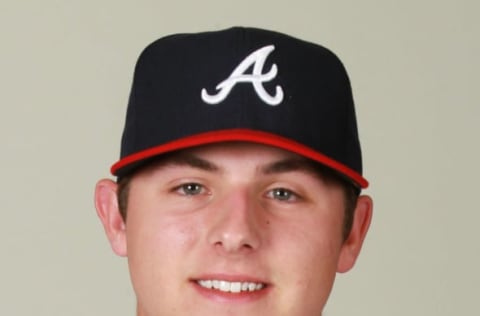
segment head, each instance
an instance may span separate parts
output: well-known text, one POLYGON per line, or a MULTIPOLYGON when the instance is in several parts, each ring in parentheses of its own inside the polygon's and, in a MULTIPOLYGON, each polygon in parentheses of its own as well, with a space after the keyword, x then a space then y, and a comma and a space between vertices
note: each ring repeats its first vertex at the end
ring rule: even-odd
POLYGON ((138 303, 138 315, 262 315, 320 315, 327 300, 337 272, 345 272, 352 268, 358 256, 371 219, 372 201, 358 192, 368 184, 361 174, 361 158, 350 86, 344 69, 337 57, 323 47, 277 33, 255 29, 234 28, 218 32, 173 35, 156 41, 143 52, 137 64, 122 142, 121 159, 112 166, 112 173, 118 177, 118 183, 107 179, 99 181, 96 188, 96 206, 114 253, 128 258, 131 276, 138 303))

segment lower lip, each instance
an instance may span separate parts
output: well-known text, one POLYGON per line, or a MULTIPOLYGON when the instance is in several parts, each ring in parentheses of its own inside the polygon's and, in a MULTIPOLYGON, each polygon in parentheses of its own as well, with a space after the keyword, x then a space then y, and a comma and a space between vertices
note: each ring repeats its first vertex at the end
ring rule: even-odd
POLYGON ((266 286, 260 290, 250 291, 242 291, 238 293, 226 292, 220 291, 218 290, 205 288, 199 285, 196 281, 191 281, 193 287, 203 296, 209 299, 219 302, 234 302, 241 303, 252 302, 260 299, 266 296, 270 290, 270 286, 266 286))

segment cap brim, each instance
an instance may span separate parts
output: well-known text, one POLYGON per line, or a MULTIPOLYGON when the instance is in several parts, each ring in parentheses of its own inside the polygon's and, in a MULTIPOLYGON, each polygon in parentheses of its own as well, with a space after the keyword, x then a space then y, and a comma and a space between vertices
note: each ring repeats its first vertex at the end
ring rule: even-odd
POLYGON ((121 159, 111 166, 111 173, 116 176, 123 176, 131 170, 133 166, 137 167, 145 161, 162 154, 182 149, 203 145, 222 142, 237 141, 241 141, 250 142, 268 145, 290 151, 318 162, 334 170, 349 179, 356 185, 361 188, 368 188, 368 181, 355 171, 341 163, 322 154, 308 147, 284 137, 273 134, 267 132, 244 129, 231 129, 225 130, 214 131, 198 134, 179 139, 132 154, 121 159))

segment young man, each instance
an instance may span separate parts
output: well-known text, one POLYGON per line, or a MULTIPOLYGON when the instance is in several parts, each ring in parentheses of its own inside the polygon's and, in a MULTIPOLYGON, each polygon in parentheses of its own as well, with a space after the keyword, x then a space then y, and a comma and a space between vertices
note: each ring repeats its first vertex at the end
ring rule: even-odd
POLYGON ((120 160, 112 166, 112 173, 118 177, 117 183, 104 178, 96 186, 96 208, 114 252, 128 258, 131 277, 137 300, 137 316, 198 315, 279 315, 317 316, 321 314, 332 287, 336 273, 348 271, 354 265, 371 220, 372 200, 358 193, 369 184, 361 175, 361 157, 352 95, 348 77, 339 59, 325 48, 278 33, 250 28, 233 28, 223 31, 193 34, 177 34, 160 39, 146 48, 137 62, 122 141, 120 160))

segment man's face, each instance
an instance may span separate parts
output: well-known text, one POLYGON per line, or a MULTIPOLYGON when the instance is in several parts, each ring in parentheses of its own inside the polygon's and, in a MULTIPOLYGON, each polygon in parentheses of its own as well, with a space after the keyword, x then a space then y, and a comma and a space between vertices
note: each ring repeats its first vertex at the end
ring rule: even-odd
MULTIPOLYGON (((342 239, 344 211, 344 195, 340 185, 327 181, 307 167, 300 156, 278 149, 254 144, 234 143, 207 146, 186 150, 172 158, 146 168, 133 177, 130 184, 126 224, 117 226, 117 231, 109 236, 115 252, 128 257, 131 276, 138 303, 138 315, 147 316, 170 315, 286 315, 319 316, 331 290, 336 272, 348 270, 352 266, 360 247, 342 239)), ((363 240, 364 232, 360 233, 358 244, 363 240)), ((367 211, 366 227, 370 217, 367 211)), ((354 230, 360 226, 354 223, 354 230)))

